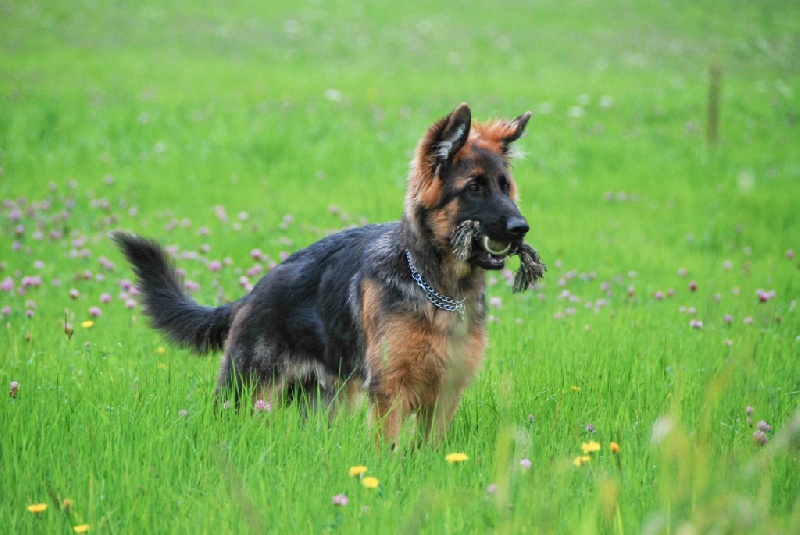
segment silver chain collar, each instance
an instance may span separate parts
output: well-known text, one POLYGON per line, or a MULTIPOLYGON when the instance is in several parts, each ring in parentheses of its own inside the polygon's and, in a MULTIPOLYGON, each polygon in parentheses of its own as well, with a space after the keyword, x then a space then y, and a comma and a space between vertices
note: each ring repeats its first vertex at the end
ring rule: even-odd
POLYGON ((405 250, 406 256, 412 277, 416 283, 425 293, 429 301, 435 306, 441 309, 452 312, 458 312, 463 320, 465 308, 464 303, 466 299, 458 300, 454 300, 439 293, 424 280, 421 275, 412 262, 411 254, 409 250, 405 250))

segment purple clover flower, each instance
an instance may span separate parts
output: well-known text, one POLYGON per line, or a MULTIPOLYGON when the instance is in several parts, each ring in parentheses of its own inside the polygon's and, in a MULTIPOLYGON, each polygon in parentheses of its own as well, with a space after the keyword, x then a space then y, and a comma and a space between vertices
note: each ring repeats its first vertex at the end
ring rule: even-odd
POLYGON ((185 280, 184 285, 185 289, 189 292, 195 292, 200 290, 200 284, 195 281, 189 280, 185 280))
POLYGON ((753 441, 755 445, 763 446, 767 444, 768 440, 765 432, 759 430, 754 432, 752 436, 753 441))
POLYGON ((37 287, 42 285, 42 280, 41 276, 26 276, 22 278, 21 283, 21 287, 25 288, 33 286, 33 287, 37 287))
POLYGON ((5 277, 0 284, 0 290, 8 292, 12 292, 14 290, 15 286, 14 280, 10 277, 5 277))

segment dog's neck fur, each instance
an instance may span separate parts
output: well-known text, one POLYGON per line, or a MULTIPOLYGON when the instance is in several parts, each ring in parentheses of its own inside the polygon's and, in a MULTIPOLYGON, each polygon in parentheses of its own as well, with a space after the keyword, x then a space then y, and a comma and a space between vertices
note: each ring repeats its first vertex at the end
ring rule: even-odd
POLYGON ((398 236, 400 251, 409 250, 416 266, 425 280, 440 293, 446 296, 457 300, 467 295, 476 295, 475 289, 485 287, 485 271, 481 268, 459 259, 454 255, 449 245, 440 244, 424 220, 424 210, 414 215, 405 214, 401 220, 398 236))

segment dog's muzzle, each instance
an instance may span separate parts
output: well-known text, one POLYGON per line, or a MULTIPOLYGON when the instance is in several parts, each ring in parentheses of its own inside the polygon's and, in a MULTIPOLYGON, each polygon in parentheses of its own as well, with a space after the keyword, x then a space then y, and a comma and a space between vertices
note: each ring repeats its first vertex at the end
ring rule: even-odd
POLYGON ((462 222, 453 232, 451 238, 454 254, 459 258, 489 270, 503 269, 506 256, 515 254, 519 247, 523 242, 523 238, 529 229, 527 221, 521 217, 512 217, 507 220, 505 225, 499 233, 494 229, 490 232, 484 229, 479 222, 470 220, 462 222), (495 237, 494 234, 501 234, 495 237))
POLYGON ((467 220, 458 225, 453 231, 450 241, 455 255, 462 260, 471 262, 485 269, 502 269, 506 258, 511 255, 517 255, 520 259, 520 267, 516 273, 513 288, 514 293, 523 291, 533 286, 537 280, 542 278, 546 268, 537 251, 522 240, 529 229, 527 221, 521 217, 511 217, 506 224, 506 231, 510 238, 506 241, 498 241, 481 232, 481 224, 477 221, 467 220))

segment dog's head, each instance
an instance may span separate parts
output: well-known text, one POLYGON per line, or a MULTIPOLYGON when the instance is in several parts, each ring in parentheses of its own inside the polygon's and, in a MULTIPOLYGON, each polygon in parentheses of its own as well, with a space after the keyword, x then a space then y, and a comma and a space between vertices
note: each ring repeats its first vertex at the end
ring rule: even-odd
POLYGON ((472 124, 470 107, 466 104, 462 104, 454 111, 431 126, 420 141, 412 163, 406 200, 406 217, 416 225, 419 234, 432 238, 435 246, 453 254, 452 235, 459 226, 469 221, 469 253, 465 259, 470 264, 486 269, 501 269, 507 256, 515 253, 522 244, 529 225, 516 206, 517 190, 509 169, 512 149, 511 144, 522 136, 531 114, 528 112, 512 120, 472 124))

